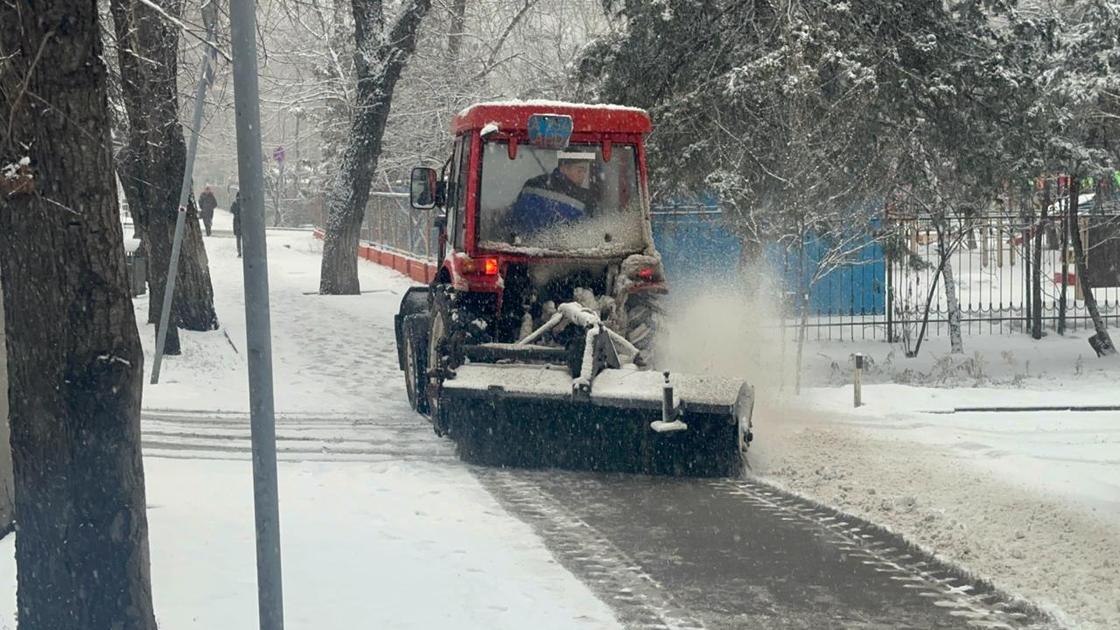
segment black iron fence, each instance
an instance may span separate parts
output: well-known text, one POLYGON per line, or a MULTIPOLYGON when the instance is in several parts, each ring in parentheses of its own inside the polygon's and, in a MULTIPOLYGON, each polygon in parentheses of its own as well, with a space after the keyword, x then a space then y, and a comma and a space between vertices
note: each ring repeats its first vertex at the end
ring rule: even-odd
MULTIPOLYGON (((810 338, 843 340, 872 339, 903 341, 916 338, 924 322, 926 337, 948 335, 951 310, 949 295, 953 295, 960 314, 961 333, 968 336, 1031 333, 1033 323, 1034 277, 1038 275, 1040 320, 1043 332, 1084 330, 1093 326, 1085 299, 1083 279, 1077 272, 1071 241, 1072 224, 1063 204, 1056 204, 1052 216, 1045 222, 1006 212, 994 212, 981 216, 935 219, 929 216, 889 217, 876 237, 881 264, 872 256, 840 266, 813 286, 807 320, 810 338), (850 303, 822 297, 838 293, 854 296, 850 303)), ((1086 208, 1077 222, 1093 284, 1092 292, 1103 320, 1110 327, 1120 324, 1120 210, 1086 208)), ((785 283, 785 326, 800 326, 800 289, 785 283)))
POLYGON ((884 237, 895 239, 888 249, 888 314, 885 333, 889 341, 915 334, 923 321, 927 322, 927 336, 947 334, 950 316, 949 292, 956 297, 963 334, 972 336, 1031 331, 1035 275, 1039 276, 1041 323, 1044 330, 1077 330, 1092 326, 1085 300, 1083 279, 1077 273, 1071 242, 1074 228, 1080 232, 1093 282, 1092 292, 1104 320, 1110 325, 1120 324, 1120 214, 1113 208, 1082 206, 1077 227, 1073 225, 1064 202, 1058 203, 1046 222, 1007 212, 996 212, 980 216, 936 219, 926 216, 893 218, 884 237))

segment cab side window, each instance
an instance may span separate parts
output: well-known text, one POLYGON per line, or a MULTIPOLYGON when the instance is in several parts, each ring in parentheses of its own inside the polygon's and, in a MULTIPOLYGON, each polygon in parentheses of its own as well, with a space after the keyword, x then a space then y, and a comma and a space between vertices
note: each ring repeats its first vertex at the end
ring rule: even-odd
POLYGON ((458 184, 459 178, 459 167, 462 139, 457 139, 454 145, 453 153, 450 163, 450 171, 447 179, 446 202, 448 238, 453 245, 458 246, 461 241, 457 234, 457 226, 459 214, 459 188, 458 184))
POLYGON ((456 170, 456 197, 454 201, 454 214, 453 221, 449 223, 453 228, 452 241, 458 249, 463 249, 465 242, 465 222, 468 184, 470 175, 470 158, 471 136, 465 136, 460 139, 457 155, 458 164, 456 170))

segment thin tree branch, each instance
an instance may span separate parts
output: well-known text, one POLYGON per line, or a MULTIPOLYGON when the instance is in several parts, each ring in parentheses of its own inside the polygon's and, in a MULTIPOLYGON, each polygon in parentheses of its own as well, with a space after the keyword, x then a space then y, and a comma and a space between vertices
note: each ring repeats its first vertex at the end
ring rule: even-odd
POLYGON ((45 49, 47 43, 53 36, 55 32, 53 29, 46 33, 40 43, 35 56, 24 78, 19 91, 13 100, 10 111, 6 134, 6 141, 5 152, 11 146, 14 121, 25 93, 27 93, 27 88, 45 49))
POLYGON ((183 32, 191 37, 208 46, 222 56, 225 61, 232 63, 232 58, 221 50, 216 43, 194 33, 184 22, 168 13, 161 7, 150 0, 138 0, 143 4, 154 10, 163 18, 179 28, 183 32))

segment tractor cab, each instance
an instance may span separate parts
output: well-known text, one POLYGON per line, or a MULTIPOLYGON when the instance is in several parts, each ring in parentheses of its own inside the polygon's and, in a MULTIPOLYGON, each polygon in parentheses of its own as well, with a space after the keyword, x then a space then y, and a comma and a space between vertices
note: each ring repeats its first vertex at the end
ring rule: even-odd
MULTIPOLYGON (((443 207, 445 214, 440 224, 440 279, 461 291, 494 293, 497 302, 504 302, 504 288, 528 282, 540 291, 554 278, 557 265, 566 265, 565 272, 584 271, 584 280, 594 275, 601 293, 606 291, 607 267, 634 255, 656 257, 651 234, 643 141, 651 128, 649 117, 641 110, 621 107, 529 102, 516 104, 480 104, 463 110, 453 119, 454 146, 440 173, 430 168, 414 168, 411 181, 411 202, 417 208, 443 207)), ((660 285, 660 267, 652 260, 637 282, 660 285)), ((569 299, 571 295, 538 295, 542 300, 569 299)))

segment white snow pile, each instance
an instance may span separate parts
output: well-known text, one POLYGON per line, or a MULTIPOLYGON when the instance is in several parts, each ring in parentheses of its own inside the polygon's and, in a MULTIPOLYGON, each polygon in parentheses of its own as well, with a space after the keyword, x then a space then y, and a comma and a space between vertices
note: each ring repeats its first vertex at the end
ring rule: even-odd
POLYGON ((918 359, 905 359, 901 350, 880 341, 845 342, 811 341, 803 348, 803 393, 795 396, 796 330, 780 331, 765 289, 760 300, 726 295, 675 305, 670 345, 676 369, 744 377, 755 386, 758 397, 750 459, 754 473, 779 486, 892 529, 936 555, 1039 604, 1075 628, 1120 628, 1120 430, 1120 411, 961 412, 945 413, 964 407, 1049 407, 1071 405, 1120 405, 1120 361, 1092 357, 1084 332, 1037 342, 1022 333, 965 338, 966 356, 949 356, 947 339, 930 338, 918 359), (863 389, 864 406, 853 410, 852 355, 858 351, 871 358, 863 389))

